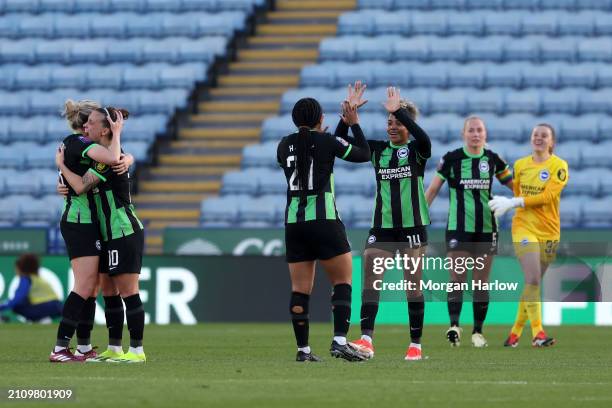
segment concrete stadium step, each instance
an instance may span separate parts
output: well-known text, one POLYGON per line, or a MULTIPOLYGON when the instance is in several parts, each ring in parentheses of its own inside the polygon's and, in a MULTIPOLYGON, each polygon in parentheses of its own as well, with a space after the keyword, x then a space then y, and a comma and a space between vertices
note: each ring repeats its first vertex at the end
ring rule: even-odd
POLYGON ((229 171, 238 170, 239 166, 224 166, 208 165, 204 166, 182 165, 171 166, 165 165, 166 166, 156 167, 149 170, 154 176, 181 175, 189 176, 192 175, 213 175, 220 176, 229 171))
POLYGON ((191 125, 200 125, 205 124, 205 125, 222 123, 220 124, 237 124, 235 123, 246 124, 259 123, 269 117, 269 114, 263 113, 234 113, 226 114, 218 113, 216 114, 203 114, 191 115, 189 118, 191 125))
POLYGON ((160 194, 150 193, 148 194, 139 194, 134 196, 133 200, 137 207, 138 206, 144 204, 148 204, 183 203, 191 203, 189 204, 199 203, 205 198, 209 197, 211 195, 194 193, 192 194, 160 194))
POLYGON ((158 234, 154 235, 150 234, 145 237, 146 252, 149 254, 162 254, 163 238, 163 234, 158 234))
POLYGON ((159 158, 160 164, 165 165, 240 165, 241 154, 209 155, 181 155, 161 154, 159 158))
POLYGON ((272 22, 290 20, 318 19, 319 21, 329 19, 334 21, 345 11, 341 10, 333 10, 315 11, 299 10, 295 11, 287 10, 282 11, 274 11, 266 13, 266 18, 272 22))
POLYGON ((194 127, 192 128, 183 128, 179 130, 179 137, 182 139, 218 139, 225 140, 229 138, 234 139, 255 139, 259 137, 260 133, 260 127, 223 128, 204 128, 194 127))
POLYGON ((198 209, 147 209, 139 210, 139 215, 148 220, 198 220, 200 215, 199 207, 198 209))
POLYGON ((302 10, 306 11, 313 10, 346 10, 355 9, 357 5, 357 0, 277 0, 276 5, 276 10, 280 11, 291 10, 302 10))
POLYGON ((298 86, 300 78, 299 75, 224 75, 219 77, 219 84, 222 86, 245 86, 243 85, 254 86, 268 85, 279 86, 298 86))
POLYGON ((197 202, 180 202, 176 201, 162 202, 164 203, 158 202, 144 203, 138 204, 138 212, 139 216, 142 211, 152 210, 150 209, 156 210, 161 208, 169 210, 190 210, 199 209, 200 207, 201 200, 197 202))
POLYGON ((230 87, 225 87, 221 88, 217 88, 210 90, 210 95, 214 97, 235 96, 255 96, 259 97, 264 96, 278 97, 282 95, 288 88, 284 87, 244 87, 240 88, 230 87))
POLYGON ((169 227, 196 227, 199 225, 199 221, 173 221, 156 220, 151 222, 147 225, 150 229, 163 232, 163 230, 169 227))
POLYGON ((281 60, 286 61, 300 61, 314 63, 318 57, 318 48, 314 48, 312 49, 286 49, 270 50, 266 49, 260 50, 242 50, 238 52, 238 58, 243 61, 281 60))
POLYGON ((143 181, 139 183, 139 191, 144 193, 148 192, 161 193, 217 193, 220 188, 220 181, 190 182, 179 182, 171 181, 173 182, 157 181, 143 181))
POLYGON ((215 154, 219 152, 219 150, 234 149, 241 149, 248 145, 253 143, 253 141, 245 140, 181 140, 177 141, 170 142, 170 149, 206 149, 215 150, 215 154))
POLYGON ((280 106, 280 102, 278 99, 275 101, 267 101, 259 103, 249 102, 203 102, 197 105, 199 112, 211 112, 219 113, 240 112, 253 113, 262 112, 274 114, 278 112, 280 106))
POLYGON ((319 35, 332 36, 336 35, 337 28, 337 24, 322 24, 320 23, 311 25, 303 24, 262 24, 258 26, 256 30, 258 34, 267 35, 319 35))
POLYGON ((323 35, 315 35, 293 36, 289 35, 285 36, 276 35, 272 36, 261 36, 249 38, 247 42, 250 46, 267 45, 273 45, 283 47, 306 44, 313 46, 317 46, 323 38, 327 37, 323 35))

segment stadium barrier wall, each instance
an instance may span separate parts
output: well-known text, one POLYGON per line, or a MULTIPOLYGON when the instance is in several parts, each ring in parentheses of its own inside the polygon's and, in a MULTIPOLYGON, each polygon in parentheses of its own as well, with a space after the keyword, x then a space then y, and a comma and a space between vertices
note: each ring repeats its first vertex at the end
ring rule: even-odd
MULTIPOLYGON (((290 286, 286 262, 282 256, 145 256, 141 275, 141 293, 148 323, 163 324, 173 323, 192 324, 203 322, 289 322, 288 307, 290 286)), ((573 301, 569 302, 545 302, 543 306, 544 323, 548 325, 573 324, 598 325, 612 325, 612 302, 573 301)), ((61 298, 65 297, 72 285, 72 274, 67 256, 46 256, 42 258, 41 276, 48 280, 61 298)), ((318 270, 310 314, 314 321, 330 321, 331 315, 329 304, 331 289, 323 272, 318 270)), ((383 298, 377 321, 384 324, 407 324, 407 308, 402 293, 396 297, 383 298)), ((0 299, 12 295, 18 284, 13 271, 15 256, 0 256, 0 299)), ((516 301, 494 301, 489 308, 487 324, 512 324, 516 311, 516 301)), ((511 257, 498 256, 490 279, 513 279, 522 281, 516 260, 511 257)), ((447 324, 446 304, 443 292, 436 301, 426 303, 425 324, 447 324)), ((352 322, 358 324, 359 318, 361 283, 361 257, 354 257, 354 289, 352 322)), ((600 273, 612 270, 612 260, 603 258, 589 260, 589 273, 600 273)), ((462 322, 468 325, 471 321, 471 307, 467 301, 463 309, 462 322)), ((105 318, 100 306, 104 303, 99 299, 95 322, 102 324, 105 318)), ((582 281, 571 284, 578 285, 586 292, 592 289, 582 281)), ((393 271, 385 275, 385 281, 394 280, 393 271)), ((557 282, 561 287, 569 282, 557 282)))

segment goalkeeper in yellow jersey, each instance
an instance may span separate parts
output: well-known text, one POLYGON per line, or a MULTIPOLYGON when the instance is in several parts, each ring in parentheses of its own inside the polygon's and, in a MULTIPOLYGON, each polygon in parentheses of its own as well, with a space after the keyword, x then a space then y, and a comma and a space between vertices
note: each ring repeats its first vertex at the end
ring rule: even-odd
POLYGON ((516 347, 526 322, 530 321, 533 336, 532 345, 536 347, 547 347, 555 344, 555 339, 546 335, 542 325, 540 282, 547 268, 554 260, 560 237, 560 222, 559 209, 561 192, 567 183, 569 176, 567 162, 552 153, 555 143, 555 132, 553 127, 547 124, 539 124, 533 130, 531 136, 532 154, 520 159, 515 163, 513 188, 515 197, 511 198, 496 196, 488 203, 498 218, 512 208, 517 208, 512 224, 512 237, 516 253, 525 276, 525 287, 519 305, 516 320, 504 345, 508 347, 516 347))

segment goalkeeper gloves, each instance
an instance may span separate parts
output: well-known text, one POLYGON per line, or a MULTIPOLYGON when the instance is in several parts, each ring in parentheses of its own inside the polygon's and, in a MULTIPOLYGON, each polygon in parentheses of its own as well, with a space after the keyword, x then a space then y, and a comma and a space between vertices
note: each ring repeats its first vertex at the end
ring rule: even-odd
POLYGON ((509 198, 502 196, 493 196, 493 199, 488 202, 489 205, 495 216, 498 218, 502 216, 512 208, 520 207, 524 207, 524 198, 518 197, 509 198))

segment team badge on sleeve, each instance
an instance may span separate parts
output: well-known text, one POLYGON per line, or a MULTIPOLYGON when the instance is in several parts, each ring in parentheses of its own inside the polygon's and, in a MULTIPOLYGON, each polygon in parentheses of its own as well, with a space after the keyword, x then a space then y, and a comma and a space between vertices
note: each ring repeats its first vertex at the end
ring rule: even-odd
POLYGON ((108 169, 108 165, 104 164, 106 163, 101 163, 99 162, 95 164, 95 170, 99 173, 103 173, 108 169))
POLYGON ((565 181, 567 177, 567 173, 565 169, 561 168, 562 169, 559 169, 557 173, 557 177, 559 180, 559 181, 563 182, 565 181))

